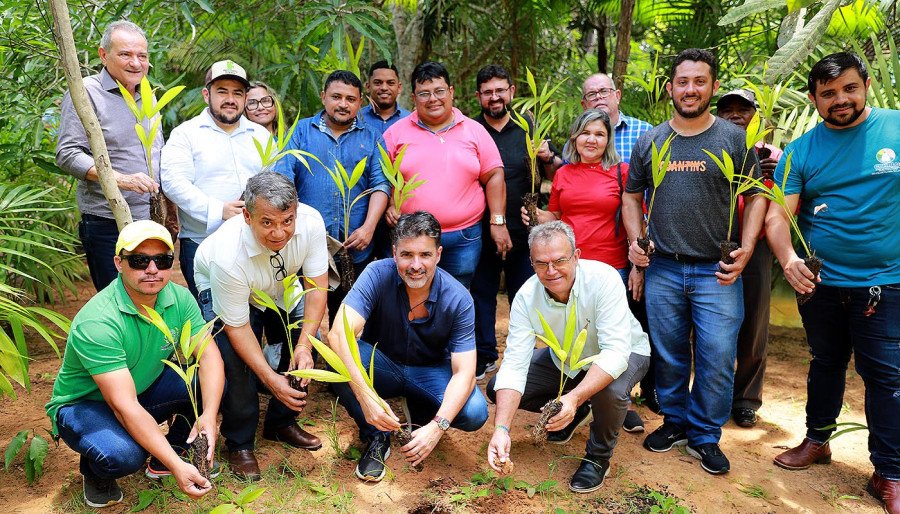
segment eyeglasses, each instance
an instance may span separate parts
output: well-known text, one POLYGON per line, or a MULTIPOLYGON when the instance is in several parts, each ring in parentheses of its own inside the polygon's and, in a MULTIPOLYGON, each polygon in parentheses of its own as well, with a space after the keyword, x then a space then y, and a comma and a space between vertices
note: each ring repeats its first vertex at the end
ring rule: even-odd
POLYGON ((122 254, 121 258, 127 261, 129 266, 133 269, 138 270, 146 270, 151 262, 154 262, 158 270, 167 270, 172 268, 174 261, 174 254, 168 254, 149 255, 143 254, 130 254, 126 255, 122 254))
POLYGON ((449 91, 449 88, 439 88, 432 91, 421 91, 414 94, 418 99, 422 101, 427 101, 433 96, 437 99, 445 99, 449 91))
POLYGON ((258 100, 252 99, 247 101, 246 106, 247 111, 254 111, 261 107, 266 108, 270 108, 274 106, 275 102, 272 96, 266 96, 258 100))
POLYGON ((484 97, 493 97, 494 95, 501 96, 511 89, 508 87, 506 88, 498 88, 491 90, 480 91, 479 94, 484 97))
POLYGON ((277 280, 282 280, 287 277, 287 271, 285 267, 285 263, 283 258, 277 250, 273 255, 270 256, 270 264, 275 270, 274 278, 277 280))
POLYGON ((550 262, 536 261, 532 261, 532 267, 537 271, 545 272, 545 271, 549 270, 550 266, 558 270, 568 264, 574 257, 574 253, 567 257, 563 257, 550 262))
POLYGON ((584 94, 582 97, 585 101, 592 101, 598 99, 604 99, 606 98, 615 91, 615 89, 607 88, 602 88, 595 91, 590 91, 584 94))

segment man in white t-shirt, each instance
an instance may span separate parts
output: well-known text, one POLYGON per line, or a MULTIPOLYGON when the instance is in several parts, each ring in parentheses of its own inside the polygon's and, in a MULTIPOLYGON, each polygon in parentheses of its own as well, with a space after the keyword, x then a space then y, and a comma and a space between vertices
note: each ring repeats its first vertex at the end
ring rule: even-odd
POLYGON ((308 206, 298 203, 296 189, 289 179, 274 172, 263 172, 247 180, 242 215, 229 219, 199 246, 195 260, 196 279, 202 313, 207 321, 218 315, 216 342, 223 356, 228 384, 222 403, 223 420, 221 430, 228 453, 228 461, 236 475, 251 480, 260 479, 260 473, 253 449, 259 414, 258 388, 263 388, 272 393, 264 422, 263 437, 308 450, 317 450, 322 446, 319 438, 306 432, 297 425, 296 418, 305 405, 306 392, 292 388, 283 372, 295 369, 309 369, 315 365, 307 335, 315 335, 325 312, 328 262, 324 222, 320 214, 308 206), (287 343, 282 321, 295 306, 285 305, 283 279, 292 272, 302 276, 297 286, 309 290, 314 282, 316 288, 303 297, 303 323, 296 339, 287 343), (283 342, 281 360, 276 372, 269 365, 259 345, 264 328, 268 345, 283 342), (253 290, 261 290, 271 296, 279 306, 279 312, 268 310, 254 301, 253 290), (290 360, 289 344, 296 345, 290 360))

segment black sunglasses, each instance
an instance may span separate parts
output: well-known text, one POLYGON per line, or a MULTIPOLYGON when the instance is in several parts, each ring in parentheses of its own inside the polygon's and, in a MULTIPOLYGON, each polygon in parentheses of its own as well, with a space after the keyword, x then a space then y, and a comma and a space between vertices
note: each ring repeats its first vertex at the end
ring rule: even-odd
POLYGON ((174 259, 174 254, 168 254, 149 255, 143 254, 130 254, 128 255, 121 255, 121 258, 127 261, 130 267, 137 270, 146 270, 152 260, 155 264, 158 270, 167 270, 173 267, 174 259))

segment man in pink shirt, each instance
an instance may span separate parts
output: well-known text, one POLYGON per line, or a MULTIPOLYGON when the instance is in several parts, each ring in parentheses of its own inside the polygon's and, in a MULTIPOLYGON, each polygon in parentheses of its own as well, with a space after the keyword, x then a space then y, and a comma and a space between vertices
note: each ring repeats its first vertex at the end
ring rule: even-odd
POLYGON ((402 206, 399 212, 394 205, 389 205, 385 218, 392 227, 400 215, 421 210, 431 212, 441 225, 443 250, 438 264, 468 288, 480 256, 482 232, 480 222, 486 205, 490 214, 490 235, 502 257, 513 247, 506 226, 506 195, 502 161, 497 147, 484 127, 453 107, 454 90, 446 69, 441 63, 425 62, 415 68, 412 75, 412 93, 416 111, 396 123, 384 133, 386 149, 394 159, 404 146, 408 146, 401 165, 401 173, 407 180, 416 174, 425 181, 402 206))

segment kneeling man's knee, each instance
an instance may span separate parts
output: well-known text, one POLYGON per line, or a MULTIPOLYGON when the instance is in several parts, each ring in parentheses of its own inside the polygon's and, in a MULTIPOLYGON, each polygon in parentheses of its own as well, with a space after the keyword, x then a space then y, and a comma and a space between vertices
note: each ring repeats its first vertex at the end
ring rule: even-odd
POLYGON ((452 426, 457 429, 469 432, 477 431, 487 422, 489 415, 486 400, 480 390, 476 387, 466 403, 454 420, 452 426))

